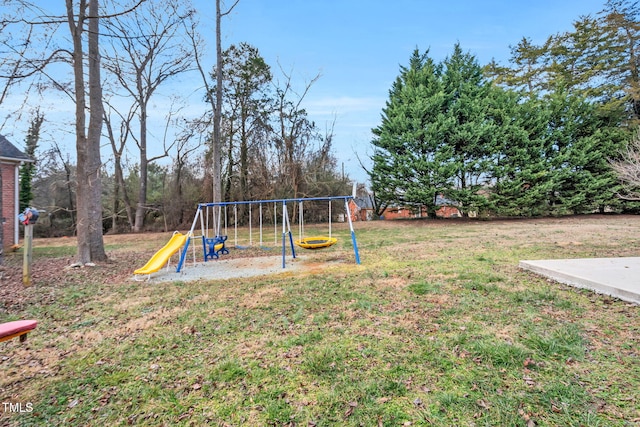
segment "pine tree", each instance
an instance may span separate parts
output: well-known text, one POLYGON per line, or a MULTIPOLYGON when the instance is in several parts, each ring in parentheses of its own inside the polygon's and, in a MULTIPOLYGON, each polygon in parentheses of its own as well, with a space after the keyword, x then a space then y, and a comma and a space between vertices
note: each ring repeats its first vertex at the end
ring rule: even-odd
POLYGON ((609 159, 616 157, 624 143, 627 132, 623 128, 607 126, 609 119, 600 113, 597 105, 588 102, 582 97, 559 91, 550 95, 547 102, 550 110, 547 160, 552 175, 553 191, 550 201, 556 213, 587 213, 595 211, 604 211, 605 207, 613 207, 619 204, 616 195, 620 190, 620 185, 614 172, 609 164, 609 159))
POLYGON ((561 89, 582 97, 591 102, 598 102, 598 108, 608 115, 627 109, 626 121, 635 122, 640 118, 640 6, 636 0, 608 0, 599 17, 582 16, 573 23, 573 30, 552 35, 541 45, 535 45, 526 36, 512 49, 509 66, 502 66, 494 62, 485 67, 485 72, 498 84, 521 91, 529 96, 541 96, 561 89))
MULTIPOLYGON (((35 163, 25 163, 20 166, 20 181, 19 204, 19 208, 21 212, 29 206, 33 198, 32 184, 32 180, 35 173, 35 163)), ((25 152, 30 158, 34 158, 39 139, 41 126, 44 120, 44 115, 38 110, 33 118, 25 140, 25 152)))
POLYGON ((494 182, 493 173, 507 174, 495 167, 502 157, 500 150, 505 148, 505 141, 516 141, 517 137, 510 134, 521 130, 511 125, 518 98, 514 93, 507 94, 504 90, 488 81, 474 56, 464 52, 457 43, 451 56, 437 66, 426 54, 422 55, 416 50, 410 59, 409 67, 401 67, 401 73, 390 90, 390 98, 383 112, 382 124, 372 132, 377 136, 372 142, 376 150, 372 158, 374 164, 370 177, 379 206, 392 203, 422 205, 433 211, 436 195, 441 194, 456 202, 464 212, 489 208, 490 200, 486 195, 487 189, 494 182))
POLYGON ((504 178, 496 179, 494 202, 501 201, 503 206, 511 206, 510 212, 517 212, 520 205, 520 214, 569 213, 590 212, 620 205, 615 193, 620 187, 607 160, 616 158, 628 135, 627 127, 637 121, 640 110, 640 81, 638 67, 638 42, 640 38, 638 19, 640 8, 634 0, 609 0, 598 18, 589 16, 581 17, 574 22, 573 30, 551 36, 543 45, 537 47, 524 38, 513 50, 510 67, 500 67, 494 63, 484 69, 492 74, 496 83, 518 90, 536 104, 537 112, 526 113, 529 118, 523 123, 531 151, 528 155, 530 164, 511 173, 514 182, 504 178), (520 185, 526 187, 522 197, 516 194, 520 185), (524 177, 528 174, 528 178, 519 184, 517 177, 524 177), (532 125, 542 118, 544 126, 532 125), (533 198, 525 198, 524 194, 534 194, 533 198), (542 155, 536 156, 536 149, 542 155))
POLYGON ((383 111, 381 125, 371 131, 376 137, 371 141, 374 147, 373 166, 369 173, 377 204, 382 209, 387 205, 395 203, 424 205, 433 209, 438 191, 449 186, 455 170, 448 161, 453 153, 441 138, 442 129, 446 127, 444 112, 445 97, 440 80, 441 69, 428 55, 428 51, 422 54, 416 49, 411 56, 408 67, 401 66, 400 73, 389 92, 389 98, 383 111))
POLYGON ((548 115, 544 103, 536 98, 527 98, 523 102, 514 92, 504 91, 502 95, 503 100, 493 115, 498 133, 496 151, 497 155, 490 171, 492 182, 490 197, 491 210, 498 215, 517 216, 538 216, 548 213, 548 196, 551 191, 552 185, 545 153, 546 135, 548 127, 548 115))
POLYGON ((492 86, 485 77, 481 67, 473 55, 463 52, 459 44, 455 44, 452 55, 443 62, 444 70, 442 77, 443 90, 445 94, 444 128, 440 137, 452 154, 450 164, 455 170, 455 176, 447 192, 447 197, 458 202, 463 211, 470 209, 475 210, 482 208, 486 201, 485 197, 479 194, 479 190, 486 184, 488 168, 492 163, 496 153, 495 148, 497 132, 496 125, 492 119, 491 114, 495 109, 499 96, 496 92, 501 90, 492 86))
POLYGON ((532 43, 531 39, 523 37, 516 46, 511 46, 511 52, 510 61, 511 67, 507 66, 501 66, 494 61, 484 67, 485 75, 496 83, 516 90, 530 97, 535 97, 544 89, 547 81, 547 59, 548 45, 551 39, 548 39, 546 43, 542 45, 536 45, 532 43))
POLYGON ((607 65, 603 72, 605 81, 618 90, 612 95, 612 99, 624 101, 632 121, 636 123, 640 120, 640 4, 633 0, 608 0, 602 13, 603 17, 599 22, 602 29, 602 35, 600 47, 602 59, 602 63, 607 65))

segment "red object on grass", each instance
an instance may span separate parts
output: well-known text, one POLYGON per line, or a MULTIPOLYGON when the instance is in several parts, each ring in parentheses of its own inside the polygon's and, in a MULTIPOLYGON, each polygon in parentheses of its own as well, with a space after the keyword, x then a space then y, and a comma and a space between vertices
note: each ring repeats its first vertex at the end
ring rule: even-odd
POLYGON ((37 320, 19 320, 0 324, 0 342, 4 341, 9 340, 16 337, 20 337, 20 342, 24 342, 26 340, 27 334, 37 327, 37 320))

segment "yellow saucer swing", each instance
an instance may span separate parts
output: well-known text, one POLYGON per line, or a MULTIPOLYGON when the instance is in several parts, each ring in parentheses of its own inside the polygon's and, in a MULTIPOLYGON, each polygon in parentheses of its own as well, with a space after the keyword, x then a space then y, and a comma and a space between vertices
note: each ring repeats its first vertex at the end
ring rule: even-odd
POLYGON ((303 205, 302 201, 299 201, 299 229, 300 239, 294 241, 295 244, 305 249, 319 249, 329 247, 337 243, 337 238, 331 236, 331 222, 332 210, 331 208, 332 204, 330 199, 329 201, 328 221, 329 225, 329 236, 323 236, 319 235, 307 237, 302 237, 304 234, 304 224, 303 205))
POLYGON ((295 244, 303 248, 308 249, 316 249, 325 248, 331 246, 337 242, 337 238, 333 237, 321 236, 315 236, 311 237, 306 237, 300 240, 296 240, 295 244))

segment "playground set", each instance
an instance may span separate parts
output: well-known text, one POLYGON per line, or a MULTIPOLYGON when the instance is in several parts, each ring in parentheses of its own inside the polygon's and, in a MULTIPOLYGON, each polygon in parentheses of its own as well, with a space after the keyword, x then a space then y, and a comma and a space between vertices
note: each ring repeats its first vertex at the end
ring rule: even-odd
POLYGON ((194 265, 196 263, 195 242, 201 242, 204 261, 218 259, 220 255, 229 253, 227 246, 229 237, 228 233, 230 225, 229 216, 230 207, 233 213, 234 241, 236 249, 246 249, 238 244, 238 207, 245 206, 248 211, 249 246, 253 246, 253 236, 252 209, 257 205, 259 212, 259 246, 263 248, 263 206, 273 207, 274 244, 277 245, 278 225, 278 212, 281 219, 282 268, 286 268, 286 252, 289 245, 292 258, 297 258, 294 244, 305 249, 319 249, 328 247, 337 243, 337 238, 332 236, 332 205, 334 201, 343 202, 350 231, 356 264, 361 264, 348 201, 354 196, 323 197, 224 202, 199 203, 191 227, 187 234, 175 231, 167 244, 153 255, 143 267, 134 271, 134 278, 145 277, 149 279, 151 274, 156 272, 166 265, 169 269, 172 256, 179 252, 179 259, 176 269, 177 274, 185 267, 189 247, 192 247, 194 265), (328 236, 320 235, 304 236, 304 202, 328 202, 328 236), (289 206, 298 203, 298 226, 299 238, 294 241, 289 218, 289 206), (199 224, 200 234, 195 233, 199 224))

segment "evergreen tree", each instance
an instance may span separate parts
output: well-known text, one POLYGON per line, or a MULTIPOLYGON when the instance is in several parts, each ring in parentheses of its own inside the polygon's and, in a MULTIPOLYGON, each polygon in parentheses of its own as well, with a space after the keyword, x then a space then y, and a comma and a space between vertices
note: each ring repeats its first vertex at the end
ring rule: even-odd
POLYGON ((532 213, 583 213, 618 206, 620 201, 614 196, 620 187, 607 160, 615 159, 628 136, 627 128, 637 120, 640 109, 640 81, 638 69, 638 43, 640 36, 638 21, 640 8, 634 0, 608 0, 600 18, 581 17, 574 22, 572 31, 551 36, 542 46, 535 46, 524 39, 512 50, 511 67, 501 67, 494 63, 486 67, 496 83, 517 89, 526 94, 537 104, 537 112, 527 117, 538 119, 523 122, 528 134, 531 165, 519 170, 516 175, 528 170, 543 181, 522 182, 497 179, 495 200, 512 207, 511 212, 518 212, 517 205, 522 208, 521 214, 532 213), (546 202, 529 204, 515 194, 521 184, 528 194, 535 188, 542 190, 536 197, 546 194, 546 202), (541 119, 547 122, 546 128, 528 126, 541 119), (536 158, 535 149, 543 155, 536 158), (506 200, 509 193, 513 199, 506 200))
POLYGON ((487 199, 478 192, 487 182, 488 170, 494 159, 497 131, 495 123, 492 119, 491 112, 495 111, 500 95, 494 92, 501 90, 490 84, 484 76, 482 69, 473 55, 463 52, 459 44, 455 44, 452 55, 443 62, 444 70, 442 77, 443 90, 445 94, 444 127, 438 136, 452 153, 449 163, 456 171, 447 194, 448 198, 458 201, 463 210, 483 208, 487 199))
POLYGON ((516 96, 507 96, 504 91, 487 80, 474 56, 463 52, 459 45, 455 45, 452 55, 440 64, 436 64, 425 54, 414 51, 408 67, 401 67, 401 72, 390 90, 390 97, 383 112, 382 124, 372 132, 377 136, 372 142, 375 148, 370 176, 378 207, 394 203, 424 205, 432 212, 435 207, 435 196, 441 194, 458 202, 463 212, 489 208, 489 199, 481 190, 492 183, 492 175, 504 141, 515 140, 507 134, 514 129, 506 125, 512 120, 503 109, 515 108, 516 96))
POLYGON ((442 69, 428 55, 428 51, 422 54, 416 49, 411 56, 408 67, 401 66, 399 75, 394 82, 389 93, 389 98, 382 113, 382 124, 371 131, 375 136, 372 142, 375 151, 372 156, 373 166, 369 173, 379 210, 383 210, 385 206, 396 203, 405 204, 419 204, 434 208, 437 193, 449 187, 456 168, 450 161, 454 152, 442 139, 442 130, 450 127, 445 116, 445 95, 440 78, 442 69))
POLYGON ((271 112, 270 100, 267 91, 272 79, 270 68, 260 55, 258 49, 246 43, 241 43, 237 46, 232 44, 223 54, 223 108, 222 115, 223 123, 222 140, 225 157, 223 164, 225 171, 222 178, 223 184, 223 200, 250 200, 254 197, 251 193, 250 173, 251 151, 263 149, 256 142, 261 134, 268 131, 268 117, 271 112), (240 188, 234 188, 234 177, 238 178, 240 188))
POLYGON ((583 97, 590 102, 595 102, 604 115, 610 115, 626 109, 626 121, 636 122, 640 116, 640 70, 639 66, 640 30, 640 6, 636 0, 608 0, 599 17, 583 16, 574 22, 572 31, 552 35, 541 45, 535 45, 527 38, 523 38, 511 51, 510 65, 502 66, 494 62, 485 67, 485 72, 498 84, 518 90, 530 96, 541 96, 560 90, 583 97))
POLYGON ((492 115, 497 131, 496 157, 490 171, 492 185, 489 199, 491 210, 498 215, 517 216, 534 216, 543 215, 548 212, 548 199, 552 186, 545 153, 546 136, 548 127, 548 114, 544 103, 536 98, 528 98, 523 102, 515 92, 505 91, 501 94, 502 101, 497 103, 492 115))
POLYGON ((548 43, 547 58, 547 76, 549 88, 567 88, 571 92, 592 100, 604 101, 611 98, 611 94, 616 92, 617 88, 604 79, 607 68, 611 65, 607 60, 608 52, 602 48, 605 35, 601 24, 597 19, 587 16, 581 18, 573 23, 573 31, 559 34, 550 38, 548 43))
POLYGON ((616 157, 625 141, 626 131, 618 127, 608 127, 606 121, 599 114, 597 105, 587 102, 584 98, 559 91, 550 95, 547 102, 550 110, 547 159, 552 176, 553 186, 550 202, 555 213, 587 213, 595 211, 604 211, 606 206, 615 206, 619 203, 615 195, 621 190, 617 178, 609 163, 609 159, 616 157))
POLYGON ((603 17, 599 22, 603 32, 600 46, 602 62, 606 64, 603 81, 617 89, 611 99, 624 101, 631 119, 636 123, 640 118, 640 6, 636 0, 608 0, 602 13, 603 17))
POLYGON ((532 43, 531 39, 523 37, 516 46, 511 46, 511 54, 510 61, 511 67, 507 66, 501 66, 494 61, 483 68, 486 76, 498 84, 514 89, 530 97, 536 97, 541 91, 545 89, 547 81, 547 57, 548 45, 551 39, 542 45, 536 45, 532 43))
MULTIPOLYGON (((20 181, 19 204, 19 208, 21 212, 29 206, 34 197, 32 189, 32 180, 35 173, 35 163, 25 163, 20 166, 20 181)), ((29 157, 33 159, 35 155, 35 151, 39 142, 40 130, 45 116, 38 110, 37 110, 28 131, 25 142, 25 152, 29 157)))

